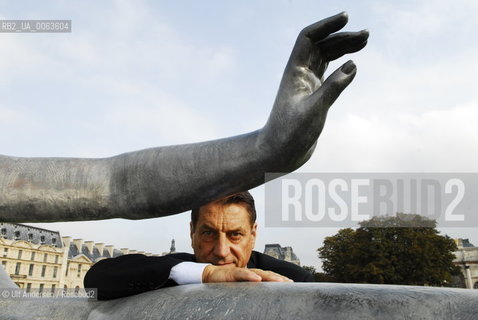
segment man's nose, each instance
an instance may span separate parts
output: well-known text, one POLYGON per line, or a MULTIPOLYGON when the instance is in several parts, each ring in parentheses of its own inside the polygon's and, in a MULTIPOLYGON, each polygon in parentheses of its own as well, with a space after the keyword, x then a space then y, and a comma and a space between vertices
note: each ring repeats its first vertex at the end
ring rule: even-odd
POLYGON ((215 256, 219 258, 223 258, 227 257, 230 253, 230 249, 229 242, 226 236, 227 235, 220 234, 215 245, 214 252, 215 256))

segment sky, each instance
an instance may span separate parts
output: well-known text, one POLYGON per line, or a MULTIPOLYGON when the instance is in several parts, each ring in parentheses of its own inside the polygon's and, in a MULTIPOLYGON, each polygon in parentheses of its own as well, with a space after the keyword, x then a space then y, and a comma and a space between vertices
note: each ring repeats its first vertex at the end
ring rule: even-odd
MULTIPOLYGON (((348 31, 370 30, 369 43, 364 50, 331 63, 327 75, 351 58, 358 67, 357 76, 332 107, 314 155, 298 172, 451 172, 474 173, 478 172, 478 92, 475 79, 478 72, 478 44, 475 32, 478 28, 478 2, 471 0, 394 1, 390 0, 299 1, 295 0, 251 1, 139 1, 0 1, 0 19, 72 19, 72 32, 61 34, 0 34, 0 154, 25 157, 107 157, 144 148, 202 141, 241 134, 261 128, 267 119, 286 63, 297 35, 302 28, 314 22, 343 11, 349 14, 348 31)), ((175 238, 177 251, 191 252, 188 227, 189 212, 174 216, 136 221, 118 219, 101 221, 35 224, 42 227, 60 231, 62 235, 154 253, 168 252, 171 239, 175 238)), ((321 267, 316 251, 325 237, 337 233, 337 228, 273 228, 264 226, 264 186, 251 190, 257 201, 259 230, 256 250, 263 251, 265 243, 279 243, 283 246, 291 246, 303 264, 321 267)), ((440 228, 442 234, 469 239, 478 245, 478 227, 457 229, 440 228)))

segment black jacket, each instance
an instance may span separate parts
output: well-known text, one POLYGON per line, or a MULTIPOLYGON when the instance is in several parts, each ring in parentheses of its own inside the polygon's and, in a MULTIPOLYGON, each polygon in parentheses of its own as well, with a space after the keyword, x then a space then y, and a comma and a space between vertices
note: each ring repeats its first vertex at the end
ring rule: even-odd
MULTIPOLYGON (((125 255, 114 258, 102 260, 92 266, 85 276, 84 282, 85 288, 98 288, 98 299, 102 300, 111 299, 138 294, 147 291, 177 285, 173 280, 169 280, 170 269, 177 264, 186 261, 196 262, 194 255, 186 253, 177 253, 159 257, 137 254, 125 255)), ((279 260, 259 252, 253 251, 247 267, 273 271, 289 278, 297 282, 312 282, 313 278, 311 274, 302 268, 296 265, 285 261, 279 260)))

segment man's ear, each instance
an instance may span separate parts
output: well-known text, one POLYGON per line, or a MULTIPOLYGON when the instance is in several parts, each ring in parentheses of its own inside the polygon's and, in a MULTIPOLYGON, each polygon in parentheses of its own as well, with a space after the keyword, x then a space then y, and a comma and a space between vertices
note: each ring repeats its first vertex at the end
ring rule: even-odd
POLYGON ((191 243, 191 247, 194 248, 193 241, 194 226, 191 220, 190 225, 190 235, 191 243))
POLYGON ((252 227, 251 231, 252 239, 253 239, 252 242, 252 248, 256 247, 255 246, 255 242, 257 233, 257 224, 256 221, 252 227))

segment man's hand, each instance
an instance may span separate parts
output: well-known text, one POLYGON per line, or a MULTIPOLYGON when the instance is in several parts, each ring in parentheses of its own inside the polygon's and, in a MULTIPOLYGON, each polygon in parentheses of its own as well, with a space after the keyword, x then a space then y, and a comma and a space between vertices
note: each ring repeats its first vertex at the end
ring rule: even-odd
MULTIPOLYGON (((351 60, 334 72, 324 82, 324 74, 329 62, 349 53, 359 51, 366 45, 368 37, 368 31, 335 33, 346 25, 349 17, 345 12, 320 21, 305 28, 300 32, 284 72, 277 96, 269 119, 261 134, 265 145, 271 146, 274 151, 276 161, 283 157, 284 162, 290 165, 292 171, 310 158, 316 142, 322 130, 326 117, 329 108, 341 93, 352 81, 356 73, 356 66, 351 60)), ((279 164, 278 168, 284 169, 279 164)))
POLYGON ((255 282, 267 281, 276 282, 293 282, 292 280, 286 277, 271 271, 267 271, 260 269, 253 269, 241 268, 234 266, 220 266, 210 265, 205 268, 203 272, 203 283, 220 282, 240 282, 244 281, 255 282))

